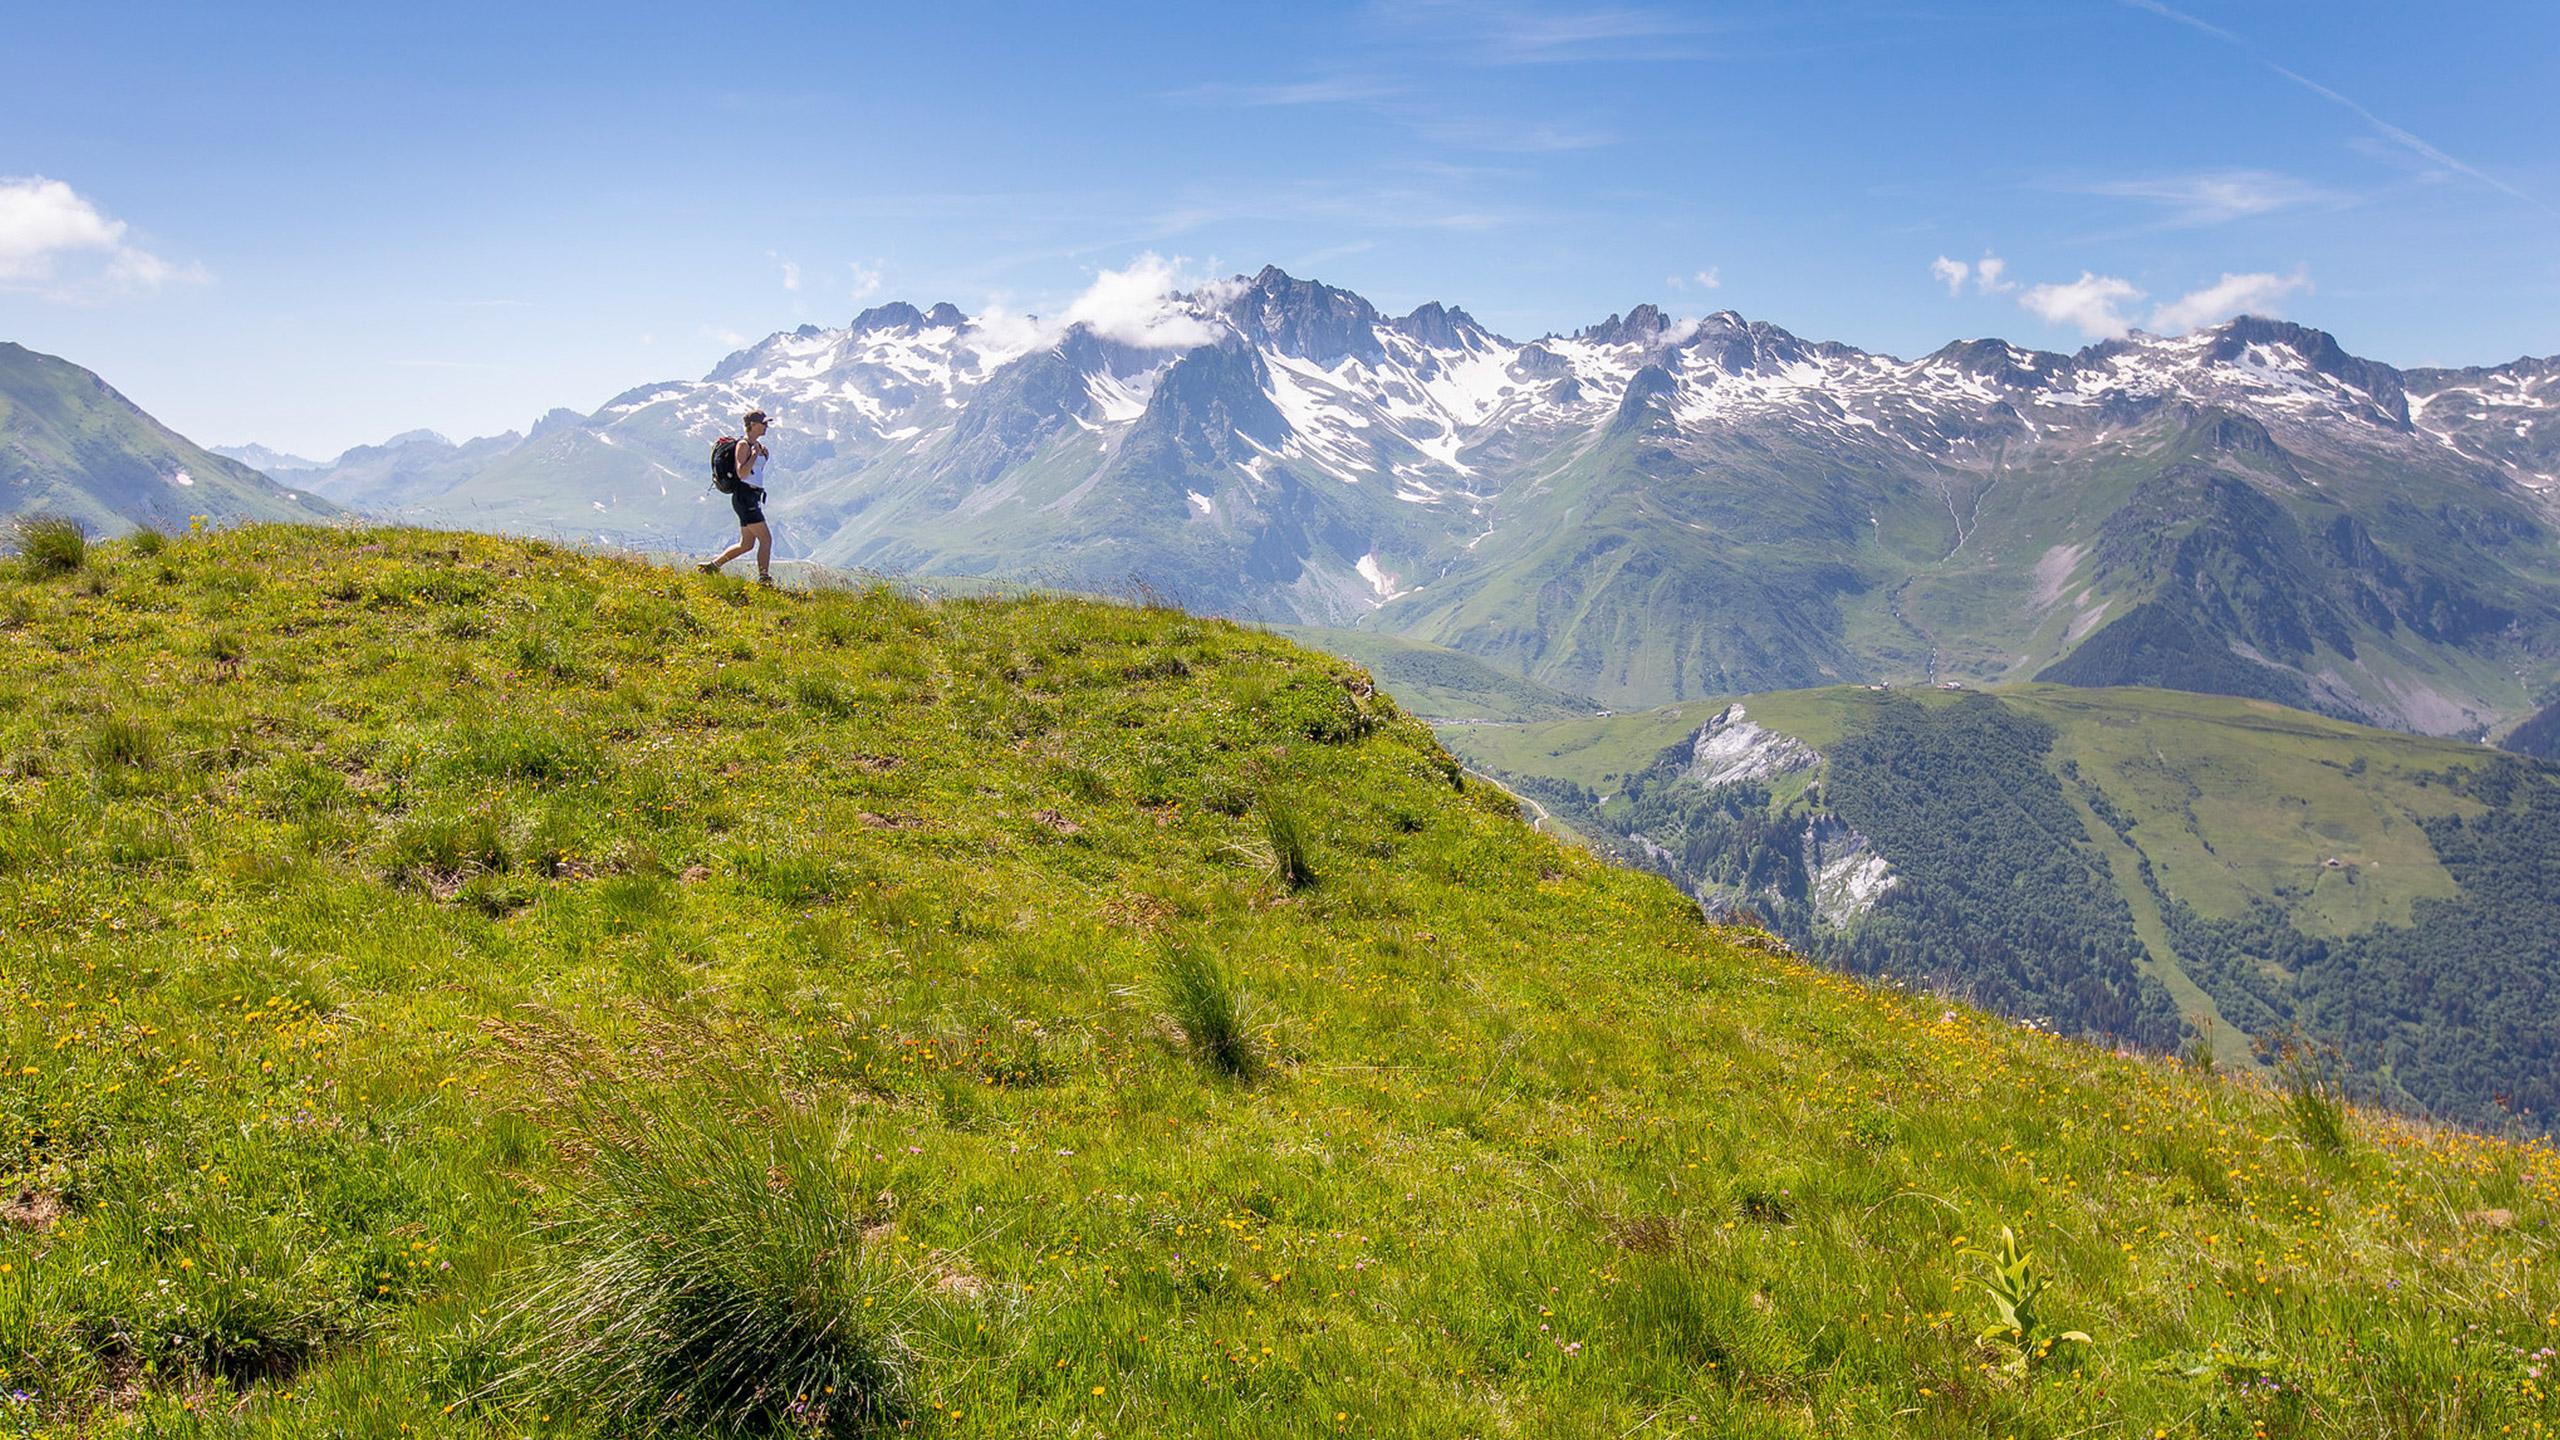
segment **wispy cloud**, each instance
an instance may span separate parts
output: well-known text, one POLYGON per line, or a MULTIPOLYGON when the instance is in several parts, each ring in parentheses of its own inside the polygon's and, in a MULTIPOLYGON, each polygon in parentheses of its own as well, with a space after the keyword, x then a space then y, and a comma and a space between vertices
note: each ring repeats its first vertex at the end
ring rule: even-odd
POLYGON ((1502 154, 1543 155, 1594 149, 1614 143, 1615 137, 1607 131, 1543 121, 1525 121, 1471 114, 1454 114, 1417 119, 1413 128, 1424 139, 1461 148, 1502 154))
POLYGON ((1720 266, 1710 266, 1686 276, 1674 275, 1666 278, 1666 283, 1671 289, 1684 291, 1693 286, 1703 290, 1719 289, 1722 283, 1720 266))
POLYGON ((207 279, 201 266, 170 263, 130 239, 128 223, 110 217, 66 183, 41 176, 0 179, 0 289, 66 301, 96 301, 156 291, 171 284, 207 279))
POLYGON ((2355 202, 2355 196, 2281 173, 2254 169, 2229 169, 2182 174, 2153 176, 2054 187, 2077 193, 2147 203, 2163 211, 2162 226, 2169 228, 2205 227, 2309 206, 2341 206, 2355 202))
MULTIPOLYGON (((1482 204, 1460 190, 1426 184, 1363 184, 1318 180, 1277 185, 1257 184, 1198 191, 1153 216, 1137 243, 1159 243, 1209 226, 1242 222, 1325 221, 1372 230, 1481 232, 1528 223, 1538 215, 1506 204, 1482 204)), ((1106 245, 1087 247, 1087 251, 1113 248, 1106 245)))
POLYGON ((1166 98, 1182 102, 1254 108, 1366 103, 1391 98, 1406 93, 1402 85, 1366 76, 1347 75, 1330 77, 1265 83, 1210 82, 1168 92, 1166 98))
POLYGON ((2223 274, 2217 282, 2155 308, 2148 323, 2150 329, 2166 334, 2177 334, 2241 314, 2275 315, 2285 297, 2312 288, 2307 273, 2299 270, 2290 276, 2267 273, 2223 274))
POLYGON ((848 287, 851 299, 858 301, 869 298, 880 290, 884 282, 883 268, 878 265, 867 266, 859 261, 847 262, 851 275, 848 287))
POLYGON ((1359 74, 1261 83, 1210 82, 1166 93, 1164 98, 1177 103, 1251 109, 1290 107, 1345 106, 1369 113, 1436 144, 1500 154, 1543 155, 1583 150, 1613 143, 1615 136, 1594 127, 1555 120, 1521 118, 1456 107, 1418 97, 1405 85, 1359 74))
POLYGON ((796 292, 801 288, 802 278, 801 267, 794 261, 769 250, 767 256, 777 264, 782 287, 787 291, 796 292))
POLYGON ((1299 255, 1289 262, 1289 269, 1299 273, 1304 273, 1335 260, 1369 252, 1376 247, 1376 240, 1362 239, 1322 247, 1299 255))
POLYGON ((1606 61, 1698 59, 1709 53, 1701 41, 1717 27, 1695 10, 1663 6, 1594 6, 1523 3, 1519 0, 1380 0, 1370 11, 1374 25, 1388 33, 1426 40, 1462 62, 1501 66, 1562 64, 1606 61))
POLYGON ((2244 37, 2155 0, 2121 0, 2128 6, 2182 25, 2239 50, 2284 79, 2352 113, 2385 140, 2436 165, 2483 184, 2553 215, 2560 215, 2560 210, 2531 194, 2456 157, 2407 130, 2385 120, 2361 102, 2269 58, 2244 37))
POLYGON ((2113 338, 2129 332, 2133 322, 2127 308, 2140 302, 2146 293, 2126 279, 2085 271, 2073 282, 2039 284, 2028 289, 2019 298, 2021 307, 2049 323, 2073 327, 2090 339, 2113 338))

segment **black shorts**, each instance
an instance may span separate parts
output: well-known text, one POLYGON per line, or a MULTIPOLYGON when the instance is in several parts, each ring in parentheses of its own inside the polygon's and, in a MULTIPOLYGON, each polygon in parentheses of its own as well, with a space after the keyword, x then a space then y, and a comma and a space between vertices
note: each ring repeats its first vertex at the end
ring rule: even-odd
POLYGON ((762 505, 766 492, 760 487, 742 486, 730 495, 733 510, 741 527, 765 523, 762 505))

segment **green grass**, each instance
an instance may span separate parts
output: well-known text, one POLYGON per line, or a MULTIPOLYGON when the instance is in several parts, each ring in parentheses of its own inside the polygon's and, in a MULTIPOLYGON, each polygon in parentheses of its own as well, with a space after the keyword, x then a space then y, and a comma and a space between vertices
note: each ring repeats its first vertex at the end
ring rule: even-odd
POLYGON ((1674 890, 1536 834, 1357 671, 1259 634, 1166 611, 1046 598, 925 603, 884 590, 783 594, 520 542, 433 533, 259 528, 97 548, 71 581, 0 580, 0 1398, 18 1432, 308 1435, 858 1431, 871 1413, 913 1435, 2215 1436, 2532 1434, 2560 1419, 2538 1352, 2560 1341, 2560 1155, 2357 1112, 2335 1153, 2300 1141, 2284 1093, 2091 1049, 1800 965, 1751 932, 1708 929, 1674 890), (1981 1334, 1998 1316, 1977 1259, 2006 1225, 2035 1262, 2039 1324, 2093 1337, 2028 1368, 1981 1334), (1246 1085, 1203 1063, 1163 971, 1170 943, 1214 961, 1258 1066, 1246 1085), (1296 814, 1315 883, 1292 890, 1267 862, 1271 806, 1296 814))

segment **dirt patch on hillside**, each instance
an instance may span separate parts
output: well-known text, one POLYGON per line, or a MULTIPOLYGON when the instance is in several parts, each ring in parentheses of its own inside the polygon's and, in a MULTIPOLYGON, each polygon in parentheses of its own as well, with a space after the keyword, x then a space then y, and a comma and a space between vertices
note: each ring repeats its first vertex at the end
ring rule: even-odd
POLYGON ((41 1231, 53 1224, 61 1217, 64 1208, 59 1197, 50 1192, 28 1189, 0 1204, 0 1222, 15 1228, 41 1231))

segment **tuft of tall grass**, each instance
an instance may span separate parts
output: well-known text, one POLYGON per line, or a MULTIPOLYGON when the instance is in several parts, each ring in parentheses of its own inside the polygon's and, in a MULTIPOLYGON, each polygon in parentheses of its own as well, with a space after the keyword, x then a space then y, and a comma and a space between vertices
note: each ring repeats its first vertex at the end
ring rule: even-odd
POLYGON ((157 761, 160 749, 158 737, 151 727, 141 720, 126 715, 109 715, 100 721, 91 738, 91 758, 100 772, 150 769, 157 761))
POLYGON ((1203 947, 1168 941, 1158 954, 1157 985, 1161 1001, 1196 1061, 1216 1073, 1238 1081, 1250 1080, 1260 1068, 1258 1049, 1247 1018, 1248 1002, 1232 970, 1203 947))
POLYGON ((2278 1047, 2276 1068, 2285 1096, 2285 1112, 2297 1137, 2310 1149, 2326 1154, 2339 1154, 2348 1147, 2350 1131, 2341 1058, 2335 1049, 2297 1034, 2286 1039, 2278 1047))
POLYGON ((1318 877, 1311 861, 1305 827, 1294 809, 1267 796, 1262 803, 1265 836, 1271 850, 1271 867, 1274 878, 1291 891, 1301 890, 1313 885, 1318 877))
POLYGON ((79 570, 85 561, 87 540, 84 529, 73 519, 50 516, 25 516, 16 521, 11 529, 11 543, 25 569, 37 576, 55 576, 79 570))
POLYGON ((547 1230, 524 1285, 502 1315, 508 1364, 477 1398, 505 1403, 550 1402, 583 1412, 607 1430, 646 1434, 790 1430, 819 1435, 861 1434, 905 1410, 917 1360, 907 1329, 923 1303, 924 1285, 864 1233, 872 1201, 851 1176, 856 1149, 842 1120, 766 1100, 744 1119, 731 1115, 716 1088, 605 1110, 589 1128, 597 1147, 590 1176, 547 1230))

